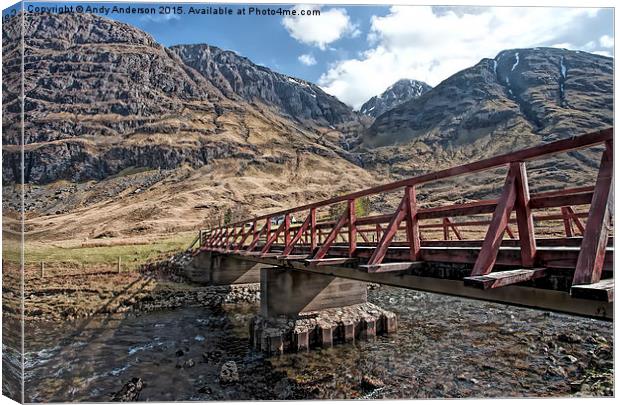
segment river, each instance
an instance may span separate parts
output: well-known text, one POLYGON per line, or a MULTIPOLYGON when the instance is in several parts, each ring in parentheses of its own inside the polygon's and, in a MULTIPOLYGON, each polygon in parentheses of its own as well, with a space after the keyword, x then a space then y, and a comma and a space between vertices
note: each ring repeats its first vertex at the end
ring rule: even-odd
MULTIPOLYGON (((413 398, 562 396, 571 394, 571 382, 582 380, 595 352, 612 349, 613 325, 609 322, 382 286, 369 292, 369 301, 398 314, 399 328, 397 333, 370 341, 273 357, 251 351, 248 344, 248 321, 258 310, 258 304, 226 305, 222 309, 190 308, 157 311, 137 316, 129 315, 94 318, 63 323, 26 324, 26 346, 25 365, 27 402, 74 401, 109 401, 112 393, 133 377, 140 377, 145 384, 139 399, 155 401, 253 399, 338 398, 413 398), (218 380, 222 363, 233 360, 238 368, 239 382, 221 386, 218 380), (371 386, 361 383, 363 376, 369 376, 382 383, 371 386)), ((599 367, 613 367, 613 363, 600 360, 599 367)))

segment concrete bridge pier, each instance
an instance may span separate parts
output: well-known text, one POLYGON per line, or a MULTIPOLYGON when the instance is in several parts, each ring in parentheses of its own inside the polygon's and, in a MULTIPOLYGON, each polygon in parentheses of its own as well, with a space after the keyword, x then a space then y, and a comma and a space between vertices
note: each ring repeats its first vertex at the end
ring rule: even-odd
POLYGON ((276 268, 265 268, 260 270, 260 286, 261 302, 260 313, 250 321, 250 335, 251 343, 256 350, 273 353, 306 351, 313 347, 330 347, 336 343, 352 342, 358 339, 373 339, 377 334, 394 333, 397 327, 396 315, 367 302, 367 283, 363 282, 281 267, 276 268))
POLYGON ((260 283, 260 270, 264 268, 270 268, 274 266, 259 263, 208 251, 203 251, 194 256, 191 262, 185 266, 185 275, 190 281, 202 284, 215 285, 221 286, 225 285, 246 284, 260 283))

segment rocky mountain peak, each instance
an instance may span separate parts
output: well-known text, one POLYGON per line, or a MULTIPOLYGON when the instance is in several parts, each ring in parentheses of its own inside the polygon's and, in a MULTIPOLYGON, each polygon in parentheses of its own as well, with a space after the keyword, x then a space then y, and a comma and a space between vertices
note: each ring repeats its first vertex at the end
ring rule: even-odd
POLYGON ((80 14, 69 13, 65 14, 58 14, 54 13, 33 15, 26 13, 24 17, 24 32, 31 45, 49 45, 52 40, 56 49, 66 49, 89 44, 122 44, 141 45, 153 48, 162 49, 163 47, 154 40, 152 36, 128 24, 120 22, 88 13, 80 14))
POLYGON ((392 85, 387 88, 382 94, 373 97, 363 104, 360 110, 361 113, 372 117, 377 117, 386 111, 408 101, 419 97, 433 88, 424 82, 411 79, 400 79, 392 85))
POLYGON ((223 50, 217 47, 205 44, 179 45, 170 47, 185 63, 199 72, 225 94, 229 97, 240 97, 250 102, 260 101, 275 107, 282 113, 298 121, 310 121, 314 124, 326 126, 338 125, 359 120, 358 116, 351 108, 332 96, 326 93, 318 86, 310 82, 275 72, 231 51, 223 50))
POLYGON ((537 128, 541 128, 548 124, 548 111, 539 110, 535 112, 529 105, 546 104, 549 109, 561 108, 579 110, 585 112, 589 109, 593 112, 607 109, 604 103, 607 98, 605 90, 609 88, 609 79, 613 74, 613 59, 585 52, 554 48, 508 49, 499 53, 493 61, 493 69, 498 82, 505 87, 508 97, 518 102, 523 111, 537 128), (588 106, 582 103, 588 98, 588 106))
MULTIPOLYGON (((24 182, 45 185, 61 179, 77 182, 102 180, 127 170, 175 169, 186 166, 196 169, 223 159, 233 158, 246 164, 269 165, 272 159, 283 165, 305 153, 349 165, 349 155, 339 148, 337 135, 323 139, 277 111, 273 104, 253 105, 238 97, 228 97, 204 75, 183 62, 175 52, 155 42, 151 36, 134 27, 95 14, 24 14, 24 21, 24 157, 24 182)), ((21 120, 21 54, 19 37, 22 17, 3 23, 3 147, 3 179, 8 182, 21 181, 21 120)), ((244 75, 254 75, 265 80, 272 80, 271 86, 251 86, 269 100, 269 88, 279 89, 279 82, 273 78, 281 76, 295 88, 286 90, 297 94, 301 112, 309 108, 299 100, 303 97, 320 100, 313 106, 336 123, 339 117, 338 108, 351 115, 352 111, 332 97, 320 93, 318 87, 256 66, 232 53, 201 46, 202 54, 207 61, 219 54, 223 63, 206 63, 229 76, 231 71, 240 71, 241 83, 230 82, 233 90, 244 89, 244 75)))
POLYGON ((494 59, 483 59, 477 64, 454 74, 429 91, 422 97, 405 102, 377 117, 365 138, 364 143, 369 147, 390 145, 420 140, 430 145, 457 147, 474 144, 478 140, 486 139, 498 144, 507 143, 524 146, 535 138, 540 142, 583 133, 593 129, 604 128, 613 124, 613 59, 585 52, 551 48, 532 48, 501 51, 494 59))

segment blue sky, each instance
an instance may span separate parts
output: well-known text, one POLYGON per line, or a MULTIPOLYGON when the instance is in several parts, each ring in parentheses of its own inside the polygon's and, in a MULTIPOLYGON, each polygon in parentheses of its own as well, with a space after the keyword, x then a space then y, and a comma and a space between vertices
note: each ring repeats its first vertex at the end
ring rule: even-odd
MULTIPOLYGON (((593 52, 612 57, 614 40, 612 9, 529 7, 460 7, 442 8, 426 6, 397 7, 381 6, 320 6, 321 15, 290 18, 279 16, 237 16, 236 10, 244 5, 211 4, 231 8, 235 11, 234 16, 192 15, 156 16, 111 14, 106 17, 129 23, 147 32, 164 45, 204 43, 235 51, 257 63, 286 74, 318 83, 327 91, 356 108, 373 95, 378 94, 399 78, 422 79, 432 85, 486 57, 493 57, 503 49, 540 46, 551 46, 593 52)), ((157 7, 155 3, 40 3, 28 2, 35 6, 70 5, 157 7)), ((186 13, 190 6, 203 7, 203 4, 182 4, 186 13)), ((269 7, 291 9, 293 5, 273 5, 269 7)), ((298 10, 312 7, 297 6, 298 10)))
MULTIPOLYGON (((126 15, 115 14, 106 16, 135 26, 151 34, 157 41, 166 46, 181 44, 206 43, 225 49, 233 50, 257 63, 290 75, 317 82, 327 65, 337 60, 353 57, 365 48, 367 39, 363 35, 342 37, 325 51, 299 41, 290 36, 283 24, 281 16, 223 16, 183 15, 166 18, 162 16, 126 15), (308 67, 297 59, 302 55, 311 55, 317 63, 308 67)), ((386 15, 390 11, 388 6, 361 7, 349 5, 346 9, 351 22, 359 28, 360 32, 368 32, 370 25, 370 18, 374 15, 386 15)), ((113 3, 81 2, 73 4, 100 6, 128 6, 157 7, 158 3, 113 3)), ((50 6, 69 3, 41 3, 27 2, 26 4, 41 6, 50 6)), ((231 8, 236 11, 240 6, 213 3, 212 7, 223 6, 231 8)), ((188 10, 190 6, 200 7, 200 4, 183 4, 188 10)), ((292 8, 294 5, 278 5, 273 7, 292 8)))

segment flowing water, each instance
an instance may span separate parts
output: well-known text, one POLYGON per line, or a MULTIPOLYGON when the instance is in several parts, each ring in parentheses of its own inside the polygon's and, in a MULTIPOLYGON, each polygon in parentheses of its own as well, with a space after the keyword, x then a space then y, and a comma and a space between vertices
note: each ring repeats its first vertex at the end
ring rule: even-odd
POLYGON ((60 324, 28 324, 25 361, 27 402, 69 401, 110 401, 110 395, 133 377, 140 377, 145 383, 139 400, 280 399, 309 398, 390 398, 467 397, 554 396, 570 394, 569 382, 580 378, 595 348, 602 342, 612 343, 612 323, 388 287, 369 291, 369 301, 399 314, 399 329, 396 334, 378 337, 371 341, 274 357, 251 351, 248 344, 248 321, 258 310, 258 305, 228 305, 221 309, 187 308, 154 312, 138 316, 101 317, 60 324), (222 364, 233 360, 238 368, 239 382, 227 385, 220 384, 218 378, 222 364), (361 383, 363 375, 382 381, 383 386, 361 383), (572 344, 557 337, 562 334, 573 334, 572 344))

